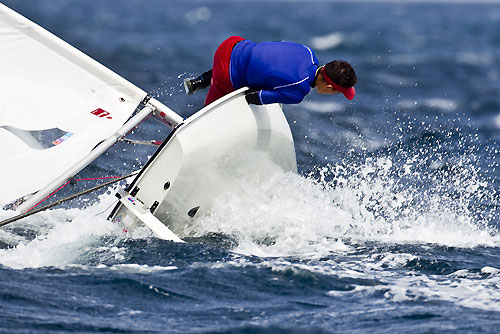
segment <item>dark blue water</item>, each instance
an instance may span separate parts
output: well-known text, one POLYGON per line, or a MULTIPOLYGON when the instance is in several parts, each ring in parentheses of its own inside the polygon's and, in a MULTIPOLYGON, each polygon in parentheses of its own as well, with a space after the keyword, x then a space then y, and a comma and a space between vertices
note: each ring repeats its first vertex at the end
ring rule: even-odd
MULTIPOLYGON (((145 228, 128 233, 105 219, 114 203, 113 188, 0 229, 0 333, 497 333, 500 323, 499 145, 500 123, 500 3, 471 1, 466 3, 320 1, 190 1, 130 0, 102 1, 2 1, 152 94, 185 117, 200 109, 204 95, 185 96, 181 80, 209 69, 216 46, 229 35, 239 35, 254 40, 290 40, 310 45, 321 62, 345 58, 355 67, 358 76, 357 95, 353 101, 311 93, 302 104, 283 107, 295 140, 300 175, 280 175, 265 184, 255 185, 238 194, 225 194, 211 212, 184 231, 185 245, 158 240, 145 228)), ((123 175, 142 166, 155 149, 119 143, 78 176, 123 175)), ((169 132, 159 124, 149 120, 130 137, 137 139, 163 139, 169 132)), ((64 190, 70 193, 89 185, 79 184, 64 190)))

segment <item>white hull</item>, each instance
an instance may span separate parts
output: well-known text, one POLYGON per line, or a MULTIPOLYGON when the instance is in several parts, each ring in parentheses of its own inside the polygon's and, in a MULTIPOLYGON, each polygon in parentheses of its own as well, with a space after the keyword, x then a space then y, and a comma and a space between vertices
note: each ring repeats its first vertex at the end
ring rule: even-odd
POLYGON ((237 191, 244 179, 262 181, 278 172, 287 171, 296 172, 296 160, 293 140, 290 129, 281 109, 278 104, 260 106, 248 105, 245 99, 243 88, 216 101, 187 119, 174 130, 127 189, 125 194, 119 195, 121 200, 109 218, 120 222, 130 229, 141 222, 151 227, 159 237, 169 240, 180 241, 171 236, 169 229, 176 234, 181 234, 183 228, 201 215, 209 211, 218 195, 227 191, 237 191), (158 221, 166 226, 164 233, 158 230, 158 221), (141 207, 139 212, 134 209, 139 202, 141 207), (129 204, 136 201, 135 207, 129 204), (155 228, 149 225, 154 221, 155 228))

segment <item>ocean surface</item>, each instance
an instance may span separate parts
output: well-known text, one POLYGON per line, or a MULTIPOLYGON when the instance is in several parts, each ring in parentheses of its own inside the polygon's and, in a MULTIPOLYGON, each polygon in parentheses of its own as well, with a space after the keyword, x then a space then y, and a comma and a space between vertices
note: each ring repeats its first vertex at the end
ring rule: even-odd
MULTIPOLYGON (((190 242, 180 244, 158 240, 146 227, 125 233, 120 226, 105 219, 116 202, 112 187, 0 228, 0 333, 483 333, 500 333, 500 173, 499 164, 500 114, 500 2, 493 1, 202 1, 120 0, 93 1, 73 0, 2 0, 4 4, 21 13, 147 91, 185 117, 201 108, 205 93, 186 96, 181 81, 209 69, 215 49, 229 35, 239 35, 255 41, 289 40, 309 45, 323 64, 333 59, 347 59, 358 73, 357 96, 351 102, 340 96, 321 96, 312 91, 301 104, 283 106, 295 140, 299 174, 281 174, 240 194, 224 194, 210 213, 200 218, 180 236, 190 242)), ((78 178, 124 175, 140 168, 154 152, 153 147, 119 143, 79 174, 78 178)), ((132 134, 131 139, 162 140, 168 135, 168 129, 150 119, 132 134)), ((96 184, 96 180, 65 187, 58 196, 65 196, 96 184)), ((9 212, 0 211, 0 220, 13 215, 9 212)))

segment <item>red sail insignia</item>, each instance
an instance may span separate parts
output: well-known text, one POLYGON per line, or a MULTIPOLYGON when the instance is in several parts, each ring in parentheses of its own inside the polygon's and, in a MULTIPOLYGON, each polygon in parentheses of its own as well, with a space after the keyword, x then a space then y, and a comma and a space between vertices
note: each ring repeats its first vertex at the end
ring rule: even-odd
POLYGON ((94 110, 90 113, 92 114, 102 118, 106 117, 108 119, 112 119, 110 112, 106 111, 105 110, 101 108, 98 108, 94 110))

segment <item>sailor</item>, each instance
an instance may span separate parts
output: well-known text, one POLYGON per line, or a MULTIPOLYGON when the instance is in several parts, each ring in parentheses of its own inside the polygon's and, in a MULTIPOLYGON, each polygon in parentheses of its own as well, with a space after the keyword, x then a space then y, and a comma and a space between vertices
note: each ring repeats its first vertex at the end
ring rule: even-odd
POLYGON ((307 46, 291 42, 264 42, 258 43, 236 36, 232 36, 225 40, 216 50, 212 70, 206 72, 194 79, 184 79, 186 94, 190 95, 199 90, 210 86, 205 102, 206 105, 235 90, 246 86, 250 88, 246 95, 247 102, 258 105, 276 103, 291 104, 300 103, 309 92, 311 88, 315 88, 319 94, 335 94, 342 93, 347 99, 352 100, 355 94, 356 75, 354 70, 348 62, 340 60, 334 60, 321 67, 312 50, 307 46))

